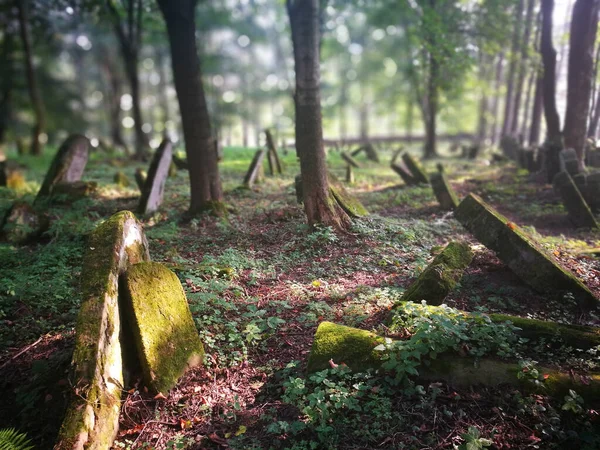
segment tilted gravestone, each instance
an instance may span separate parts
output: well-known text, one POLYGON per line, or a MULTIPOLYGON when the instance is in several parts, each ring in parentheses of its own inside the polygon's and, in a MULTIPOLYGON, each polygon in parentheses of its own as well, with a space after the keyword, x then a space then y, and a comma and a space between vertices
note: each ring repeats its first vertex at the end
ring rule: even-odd
POLYGON ((409 186, 419 184, 418 182, 404 165, 399 164, 393 161, 390 166, 397 174, 401 177, 405 184, 409 186))
POLYGON ((131 184, 130 183, 129 179, 124 172, 120 171, 119 171, 114 175, 113 180, 115 184, 116 184, 120 187, 127 187, 131 184))
POLYGON ((163 199, 165 185, 167 180, 172 157, 172 144, 168 139, 164 139, 157 150, 152 160, 144 186, 138 207, 138 213, 143 214, 149 214, 157 211, 161 204, 163 199))
POLYGON ((90 235, 83 263, 81 278, 82 302, 76 326, 76 342, 71 364, 72 372, 71 378, 74 391, 58 436, 55 450, 94 449, 107 449, 111 447, 118 431, 121 395, 124 389, 123 360, 121 336, 122 325, 119 310, 118 287, 119 275, 125 272, 130 265, 149 260, 148 245, 141 225, 130 211, 123 211, 114 215, 99 226, 90 235))
POLYGON ((553 294, 572 293, 583 308, 595 308, 598 304, 598 300, 586 286, 568 270, 562 267, 534 240, 516 225, 502 215, 476 195, 471 194, 460 203, 454 214, 456 219, 482 243, 491 250, 519 277, 537 291, 553 294))
POLYGON ((453 210, 458 206, 459 202, 458 198, 454 190, 447 180, 445 175, 442 171, 431 175, 430 180, 435 195, 442 208, 448 210, 453 210))
POLYGON ((560 194, 561 198, 571 220, 576 227, 587 228, 598 228, 598 225, 590 209, 583 196, 568 172, 562 171, 555 176, 553 183, 553 187, 560 194))
POLYGON ((560 169, 568 173, 569 175, 574 176, 580 172, 578 162, 577 154, 575 150, 571 148, 568 148, 563 150, 559 153, 560 169))
POLYGON ((269 167, 270 175, 279 174, 283 173, 281 164, 274 141, 271 133, 269 129, 265 129, 265 133, 267 146, 267 156, 269 167))
POLYGON ((68 137, 59 149, 52 162, 36 198, 36 201, 51 194, 53 189, 58 183, 65 182, 73 182, 80 181, 87 163, 89 154, 89 140, 84 136, 75 134, 68 137))
POLYGON ((360 164, 351 157, 353 156, 348 155, 346 152, 342 151, 341 154, 342 159, 349 165, 356 168, 360 168, 360 164))
POLYGON ((162 264, 151 262, 141 262, 130 267, 121 278, 120 289, 124 314, 132 331, 133 338, 141 366, 145 384, 155 392, 165 393, 174 386, 188 368, 200 365, 203 360, 204 350, 194 323, 181 283, 176 275, 162 264))
POLYGON ((410 172, 413 178, 419 183, 423 183, 427 184, 429 183, 429 179, 425 171, 419 162, 415 159, 406 151, 402 156, 402 160, 410 172))
POLYGON ((265 150, 259 149, 255 154, 246 174, 243 181, 243 186, 247 188, 251 188, 255 183, 260 182, 260 180, 263 175, 263 162, 265 154, 265 150))

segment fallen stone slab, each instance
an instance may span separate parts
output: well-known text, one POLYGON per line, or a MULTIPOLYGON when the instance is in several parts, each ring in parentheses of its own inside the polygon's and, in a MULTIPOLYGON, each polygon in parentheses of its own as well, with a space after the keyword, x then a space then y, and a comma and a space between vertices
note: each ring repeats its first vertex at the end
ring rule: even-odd
POLYGON ((596 220, 584 198, 567 171, 562 171, 557 174, 554 179, 553 184, 554 189, 558 192, 562 199, 563 204, 567 210, 570 219, 575 226, 579 228, 599 228, 596 220))
POLYGON ((443 171, 431 175, 430 179, 433 191, 441 207, 447 210, 454 210, 458 205, 460 203, 454 190, 447 180, 447 179, 443 171))
POLYGON ((412 176, 418 183, 422 183, 429 184, 429 178, 420 163, 415 159, 406 151, 402 156, 402 160, 412 176))
POLYGON ((393 161, 390 166, 402 179, 407 186, 410 186, 419 184, 418 182, 412 175, 407 168, 393 161))
POLYGON ((137 211, 142 215, 150 214, 158 210, 163 200, 165 184, 167 180, 172 157, 172 144, 168 139, 164 139, 156 151, 150 166, 147 177, 145 181, 137 211))
POLYGON ((51 194, 53 189, 58 183, 65 182, 73 182, 80 181, 87 163, 89 154, 89 141, 85 136, 75 134, 68 137, 59 149, 54 158, 37 195, 36 201, 51 194))
POLYGON ((263 163, 265 152, 262 148, 256 151, 256 152, 245 176, 243 182, 243 186, 247 188, 251 188, 255 183, 259 182, 263 175, 264 170, 263 167, 263 163))
POLYGON ((81 275, 82 302, 76 325, 76 342, 71 364, 72 370, 71 380, 73 395, 58 435, 55 450, 110 449, 118 431, 121 394, 124 388, 122 345, 120 338, 122 326, 119 312, 118 293, 118 276, 125 272, 130 265, 149 260, 148 245, 141 225, 130 211, 123 211, 114 215, 96 228, 89 237, 81 275))
POLYGON ((460 280, 465 270, 472 261, 473 253, 468 243, 453 241, 448 244, 432 261, 419 276, 415 282, 403 294, 402 301, 408 301, 419 302, 425 299, 428 304, 435 305, 441 304, 447 295, 453 290, 460 280))
MULTIPOLYGON (((322 321, 316 331, 306 370, 310 373, 330 368, 330 361, 339 364, 344 364, 354 371, 362 371, 381 368, 385 352, 374 349, 385 342, 385 338, 368 331, 322 321)), ((430 361, 428 365, 419 365, 417 378, 421 380, 444 381, 453 386, 466 388, 478 385, 492 386, 509 385, 517 386, 526 391, 534 391, 540 388, 524 378, 519 379, 517 375, 522 371, 518 364, 496 360, 491 358, 481 358, 475 359, 448 352, 430 361)), ((600 399, 600 373, 592 373, 585 376, 579 376, 546 367, 539 367, 540 374, 544 374, 543 393, 558 396, 567 394, 570 389, 576 390, 577 393, 596 402, 600 399)))
POLYGON ((144 187, 147 177, 147 172, 140 168, 137 168, 135 174, 135 180, 138 187, 140 191, 143 191, 144 187))
POLYGON ((46 216, 38 212, 29 204, 25 202, 16 201, 5 214, 0 225, 0 234, 2 238, 8 242, 15 244, 24 244, 38 238, 42 233, 48 229, 49 222, 46 216))
POLYGON ((598 300, 586 286, 568 270, 562 267, 534 240, 516 225, 500 214, 478 196, 470 193, 460 204, 454 212, 455 218, 483 244, 491 250, 521 279, 537 291, 557 295, 569 292, 573 294, 583 308, 595 308, 598 304, 598 300))
POLYGON ((359 163, 354 160, 354 158, 346 153, 347 152, 342 151, 341 154, 342 159, 350 166, 354 167, 355 168, 359 168, 361 167, 359 163))
POLYGON ((188 368, 198 366, 203 362, 204 350, 194 323, 183 288, 177 276, 162 264, 151 262, 141 262, 130 267, 121 278, 120 290, 122 294, 121 301, 129 327, 132 329, 133 338, 142 369, 145 384, 155 392, 165 393, 171 389, 188 368))

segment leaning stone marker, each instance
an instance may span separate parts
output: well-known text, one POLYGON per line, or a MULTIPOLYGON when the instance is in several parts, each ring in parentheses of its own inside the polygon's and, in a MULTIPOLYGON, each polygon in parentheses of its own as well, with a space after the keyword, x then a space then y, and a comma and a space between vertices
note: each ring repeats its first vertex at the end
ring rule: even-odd
POLYGON ((454 210, 458 206, 459 202, 458 198, 454 190, 447 180, 444 173, 441 170, 440 172, 432 175, 430 179, 435 196, 443 209, 454 210))
POLYGON ((575 175, 579 173, 579 170, 577 154, 575 150, 571 148, 563 149, 559 154, 559 158, 561 171, 565 171, 571 175, 575 175))
POLYGON ((454 214, 456 219, 482 243, 497 254, 500 259, 519 277, 537 291, 555 294, 567 292, 571 292, 584 308, 593 308, 598 306, 598 300, 586 286, 570 272, 561 266, 536 242, 518 227, 487 204, 477 195, 471 194, 460 203, 454 214))
POLYGON ((243 181, 243 186, 247 188, 251 188, 256 182, 259 182, 261 177, 263 173, 263 162, 265 154, 265 150, 259 149, 255 154, 246 174, 243 181))
POLYGON ((119 171, 114 175, 113 179, 114 183, 123 188, 127 187, 131 184, 128 178, 123 171, 119 171))
POLYGON ((587 176, 586 182, 587 186, 586 192, 587 196, 586 200, 592 212, 596 213, 600 212, 600 172, 596 172, 587 176))
POLYGON ((30 205, 24 202, 15 202, 6 213, 0 225, 0 233, 5 240, 14 244, 23 244, 35 239, 41 235, 48 227, 48 219, 43 215, 39 213, 30 205))
POLYGON ((425 299, 430 305, 440 305, 448 294, 452 291, 462 277, 464 271, 472 261, 473 254, 469 245, 463 242, 450 242, 433 260, 421 274, 413 284, 407 289, 402 298, 403 301, 409 301, 418 302, 425 299))
POLYGON ((139 214, 149 214, 155 212, 161 205, 163 198, 165 185, 167 180, 172 157, 172 144, 167 138, 161 143, 154 156, 149 169, 138 207, 139 214))
POLYGON ((76 339, 72 362, 72 383, 74 390, 73 399, 68 407, 54 450, 110 449, 118 431, 121 395, 124 386, 122 348, 120 339, 121 327, 118 300, 118 277, 132 264, 149 260, 148 245, 141 225, 130 211, 123 211, 116 214, 96 228, 90 235, 81 276, 82 303, 76 326, 76 339))
POLYGON ((575 226, 581 228, 598 228, 598 225, 588 205, 568 172, 562 171, 555 176, 553 183, 554 188, 560 195, 564 205, 567 210, 569 217, 575 226))
POLYGON ((175 274, 161 264, 152 262, 143 262, 131 266, 123 276, 120 286, 123 294, 121 303, 133 333, 133 337, 142 368, 145 384, 156 392, 165 393, 174 386, 187 368, 202 364, 204 351, 189 308, 181 283, 175 274))
POLYGON ((41 198, 50 195, 55 185, 61 182, 73 182, 80 181, 87 163, 89 154, 89 140, 84 136, 75 134, 68 137, 59 149, 52 162, 36 198, 36 201, 41 198))
POLYGON ((407 168, 393 161, 390 166, 402 179, 407 186, 415 185, 419 183, 412 175, 407 168))
POLYGON ((419 183, 423 183, 428 184, 429 182, 429 178, 420 163, 415 159, 406 151, 402 156, 402 160, 408 169, 415 180, 419 183))

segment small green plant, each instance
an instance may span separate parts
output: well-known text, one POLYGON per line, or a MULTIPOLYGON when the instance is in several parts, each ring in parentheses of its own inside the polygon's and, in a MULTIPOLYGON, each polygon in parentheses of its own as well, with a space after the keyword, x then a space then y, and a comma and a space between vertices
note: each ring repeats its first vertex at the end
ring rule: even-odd
POLYGON ((482 438, 479 429, 470 425, 467 432, 461 435, 465 442, 458 447, 458 450, 479 450, 484 448, 489 447, 493 444, 493 440, 482 438))
POLYGON ((21 433, 11 427, 6 429, 0 429, 0 450, 30 450, 34 448, 30 441, 24 433, 21 433))
POLYGON ((565 403, 562 406, 562 410, 574 412, 572 413, 576 414, 581 414, 583 411, 583 406, 582 406, 584 402, 583 398, 579 395, 575 391, 571 389, 568 394, 564 398, 565 403))

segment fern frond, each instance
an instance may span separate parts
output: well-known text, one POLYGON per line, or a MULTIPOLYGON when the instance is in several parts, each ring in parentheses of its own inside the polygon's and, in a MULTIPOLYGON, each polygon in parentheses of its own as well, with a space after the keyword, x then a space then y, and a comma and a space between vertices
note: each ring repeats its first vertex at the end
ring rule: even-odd
POLYGON ((34 448, 30 441, 27 437, 25 433, 21 433, 13 428, 9 428, 5 429, 0 429, 0 450, 31 450, 34 448))

